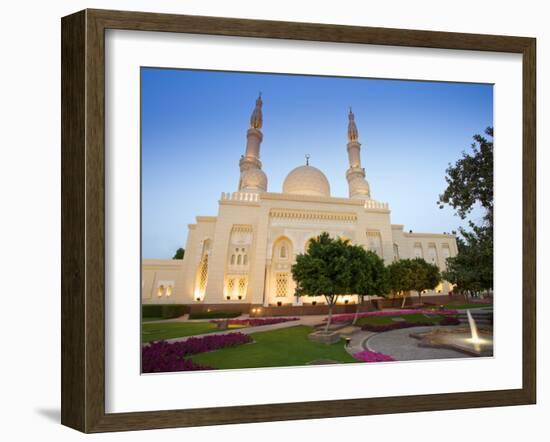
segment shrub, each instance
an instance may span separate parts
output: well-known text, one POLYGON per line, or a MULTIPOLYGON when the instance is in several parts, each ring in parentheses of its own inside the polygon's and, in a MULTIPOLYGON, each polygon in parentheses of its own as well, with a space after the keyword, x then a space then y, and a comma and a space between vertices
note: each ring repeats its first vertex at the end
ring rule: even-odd
POLYGON ((443 326, 448 326, 459 325, 460 323, 459 319, 457 317, 451 316, 446 316, 438 323, 443 326))
POLYGON ((239 312, 229 312, 217 311, 213 311, 211 312, 207 312, 193 313, 189 315, 189 319, 204 319, 225 318, 234 318, 239 316, 243 313, 239 312))
POLYGON ((413 327, 429 326, 433 326, 435 324, 432 322, 415 322, 402 321, 398 322, 394 322, 389 324, 366 324, 362 326, 362 330, 374 332, 382 332, 413 327))
MULTIPOLYGON (((438 324, 429 321, 422 322, 422 321, 415 322, 411 322, 404 320, 406 321, 394 322, 387 324, 366 324, 362 326, 362 330, 374 332, 382 332, 413 327, 434 326, 438 324)), ((459 325, 460 321, 456 317, 452 316, 446 316, 439 321, 438 325, 445 326, 459 325)))
MULTIPOLYGON (((422 313, 444 315, 456 315, 458 312, 455 310, 438 310, 436 311, 432 309, 403 309, 399 310, 386 310, 367 312, 359 313, 358 317, 361 318, 366 317, 391 316, 422 313)), ((344 314, 338 315, 332 317, 332 322, 346 322, 351 321, 355 318, 355 314, 344 314)))
POLYGON ((388 355, 382 353, 371 351, 365 351, 354 353, 352 356, 357 360, 364 362, 384 362, 395 361, 395 359, 388 355))
POLYGON ((188 306, 179 304, 160 304, 156 305, 142 305, 142 318, 156 318, 169 319, 178 317, 184 315, 188 310, 188 306))

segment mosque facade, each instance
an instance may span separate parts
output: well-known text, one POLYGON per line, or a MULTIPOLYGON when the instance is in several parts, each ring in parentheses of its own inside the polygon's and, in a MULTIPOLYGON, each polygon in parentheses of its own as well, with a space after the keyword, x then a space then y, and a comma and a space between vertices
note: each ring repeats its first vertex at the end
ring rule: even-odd
MULTIPOLYGON (((260 96, 251 115, 247 138, 246 149, 239 162, 240 173, 238 190, 232 193, 222 193, 218 203, 217 216, 197 216, 195 224, 189 224, 184 260, 142 260, 142 302, 146 304, 187 304, 198 307, 227 305, 251 309, 272 306, 301 306, 313 303, 324 304, 324 298, 300 298, 295 296, 295 283, 292 278, 291 269, 297 255, 306 251, 309 241, 325 231, 334 237, 342 237, 377 253, 387 264, 397 259, 421 257, 445 270, 446 259, 458 254, 455 235, 436 233, 412 233, 399 224, 392 224, 389 203, 374 200, 361 161, 361 144, 354 114, 349 112, 347 153, 349 166, 345 174, 350 192, 347 197, 332 197, 328 179, 322 171, 308 163, 290 171, 284 181, 281 192, 268 192, 268 177, 262 169, 260 153, 263 136, 262 100, 260 96)), ((438 288, 422 296, 446 295, 452 289, 448 282, 443 282, 438 288)), ((355 296, 341 298, 341 303, 353 303, 355 296)))

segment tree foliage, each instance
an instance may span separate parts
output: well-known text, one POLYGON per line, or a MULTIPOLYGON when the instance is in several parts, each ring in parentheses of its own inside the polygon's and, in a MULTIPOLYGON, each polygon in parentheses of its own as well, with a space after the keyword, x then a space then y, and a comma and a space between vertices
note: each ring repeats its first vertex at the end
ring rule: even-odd
POLYGON ((178 248, 175 254, 172 259, 177 260, 175 259, 180 259, 180 260, 184 258, 185 250, 182 248, 178 248))
POLYGON ((484 219, 487 224, 492 226, 493 218, 493 128, 489 127, 484 133, 492 139, 490 140, 478 134, 472 138, 476 141, 471 145, 472 153, 463 152, 463 156, 453 165, 449 165, 446 172, 447 189, 440 195, 438 204, 442 209, 445 203, 454 208, 462 219, 465 219, 478 203, 485 211, 484 219))
POLYGON ((358 296, 359 300, 356 307, 356 313, 353 323, 357 322, 360 305, 363 304, 365 296, 385 296, 390 289, 389 284, 388 271, 384 264, 384 261, 374 252, 365 250, 362 246, 352 246, 350 251, 351 257, 350 265, 352 274, 352 285, 351 289, 352 293, 358 296))
POLYGON ((455 285, 457 290, 463 292, 477 293, 486 290, 491 290, 493 287, 493 229, 484 227, 472 226, 472 232, 463 231, 462 238, 457 238, 458 246, 458 255, 447 259, 447 270, 443 272, 443 277, 448 281, 455 285))
POLYGON ((296 296, 324 296, 329 309, 326 331, 329 331, 332 315, 332 309, 340 296, 352 293, 353 276, 351 263, 353 246, 346 240, 339 238, 335 239, 330 237, 328 233, 324 232, 318 237, 310 241, 307 252, 296 257, 296 262, 292 267, 292 275, 296 283, 296 296))
POLYGON ((483 219, 480 223, 476 224, 470 220, 469 224, 470 230, 459 228, 460 237, 457 238, 458 250, 457 256, 447 259, 447 269, 444 273, 445 280, 457 285, 457 290, 475 292, 492 289, 493 285, 493 139, 493 130, 490 126, 485 132, 488 138, 477 134, 473 137, 475 142, 472 146, 472 153, 465 153, 453 166, 449 165, 446 178, 447 186, 438 203, 442 209, 445 203, 454 208, 459 216, 463 219, 477 206, 481 206, 485 211, 483 219))
POLYGON ((434 290, 441 281, 441 274, 437 266, 429 263, 420 257, 413 259, 402 259, 394 262, 388 266, 389 280, 389 287, 395 293, 400 293, 404 295, 413 290, 418 292, 420 299, 424 290, 434 290))

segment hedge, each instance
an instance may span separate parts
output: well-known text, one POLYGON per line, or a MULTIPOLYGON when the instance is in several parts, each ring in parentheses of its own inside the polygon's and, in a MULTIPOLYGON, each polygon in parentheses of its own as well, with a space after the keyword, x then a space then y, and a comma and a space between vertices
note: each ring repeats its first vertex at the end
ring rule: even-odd
POLYGON ((239 312, 232 312, 214 311, 209 312, 205 312, 195 313, 190 314, 189 319, 206 319, 227 318, 234 318, 239 316, 243 313, 239 312))
POLYGON ((156 318, 169 319, 179 317, 185 314, 188 310, 188 306, 179 304, 170 304, 162 305, 142 305, 142 318, 156 318))

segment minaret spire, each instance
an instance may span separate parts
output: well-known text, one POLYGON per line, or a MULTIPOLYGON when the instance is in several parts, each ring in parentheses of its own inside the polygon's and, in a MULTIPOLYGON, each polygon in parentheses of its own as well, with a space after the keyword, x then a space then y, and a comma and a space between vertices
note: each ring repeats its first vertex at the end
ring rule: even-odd
POLYGON ((259 95, 256 101, 256 106, 251 115, 250 122, 250 127, 256 129, 261 129, 263 124, 263 120, 262 109, 263 102, 261 96, 261 92, 259 92, 259 95))
POLYGON ((350 108, 348 116, 349 121, 348 124, 348 141, 352 142, 353 141, 358 141, 358 136, 359 138, 357 127, 355 123, 355 118, 350 105, 350 108))
POLYGON ((239 163, 240 169, 239 191, 250 192, 259 192, 267 190, 267 178, 264 172, 261 170, 262 166, 260 159, 260 146, 263 139, 263 135, 261 130, 263 123, 262 107, 263 103, 260 92, 250 118, 250 127, 247 132, 247 142, 245 154, 241 158, 239 163))
POLYGON ((370 187, 365 178, 365 171, 363 167, 362 169, 360 155, 361 145, 358 140, 359 136, 358 130, 355 121, 355 117, 351 107, 348 114, 348 141, 347 148, 349 163, 349 167, 346 173, 346 177, 349 185, 349 194, 350 198, 359 199, 370 199, 370 187))

